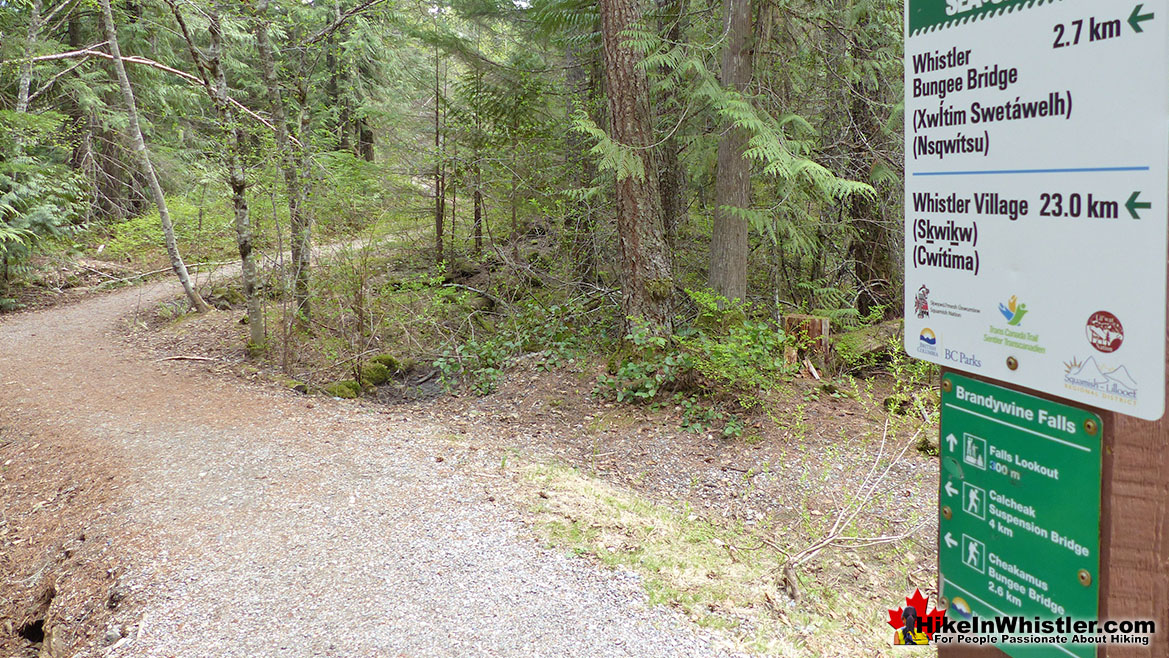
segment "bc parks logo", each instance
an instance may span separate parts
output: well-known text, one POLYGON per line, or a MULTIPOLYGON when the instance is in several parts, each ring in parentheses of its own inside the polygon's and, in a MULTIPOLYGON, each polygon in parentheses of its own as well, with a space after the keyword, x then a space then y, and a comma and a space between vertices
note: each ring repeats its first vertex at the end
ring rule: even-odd
POLYGON ((975 355, 956 350, 944 349, 944 358, 949 361, 976 368, 982 368, 981 360, 975 355))
POLYGON ((923 328, 919 337, 918 352, 935 358, 939 356, 938 347, 939 340, 935 332, 929 328, 923 328))

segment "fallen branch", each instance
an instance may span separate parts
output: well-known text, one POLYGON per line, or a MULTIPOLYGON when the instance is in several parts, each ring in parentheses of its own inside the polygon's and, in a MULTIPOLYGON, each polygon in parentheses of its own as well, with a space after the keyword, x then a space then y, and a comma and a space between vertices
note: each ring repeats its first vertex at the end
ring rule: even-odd
POLYGON ((780 568, 782 575, 780 584, 795 601, 798 597, 796 568, 812 559, 828 546, 858 548, 903 540, 924 527, 924 522, 903 534, 875 537, 859 537, 842 534, 872 500, 877 488, 886 478, 894 466, 916 442, 924 428, 919 428, 878 475, 879 466, 888 440, 888 419, 886 419, 877 456, 857 491, 856 502, 845 506, 838 511, 832 526, 822 538, 794 554, 790 554, 773 541, 765 537, 755 537, 787 558, 780 568))
POLYGON ((164 358, 155 359, 155 362, 184 360, 189 361, 217 361, 218 359, 206 357, 183 355, 177 355, 179 356, 162 357, 164 358))

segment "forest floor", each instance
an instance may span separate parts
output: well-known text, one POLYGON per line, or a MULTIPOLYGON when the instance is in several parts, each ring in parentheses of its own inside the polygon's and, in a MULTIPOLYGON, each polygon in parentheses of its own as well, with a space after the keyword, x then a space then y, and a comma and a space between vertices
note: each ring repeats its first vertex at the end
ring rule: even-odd
POLYGON ((916 452, 909 422, 890 431, 878 381, 844 394, 813 381, 792 381, 784 409, 750 418, 749 441, 680 431, 680 408, 651 410, 606 402, 591 395, 597 366, 578 362, 546 373, 517 364, 495 395, 404 401, 401 397, 345 402, 283 390, 244 359, 238 312, 217 312, 172 323, 144 322, 175 290, 157 282, 0 319, 0 530, 0 655, 271 655, 716 655, 749 651, 786 655, 883 655, 888 652, 887 610, 915 588, 934 589, 933 497, 937 462, 916 452), (796 569, 784 570, 785 558, 824 545, 796 569))

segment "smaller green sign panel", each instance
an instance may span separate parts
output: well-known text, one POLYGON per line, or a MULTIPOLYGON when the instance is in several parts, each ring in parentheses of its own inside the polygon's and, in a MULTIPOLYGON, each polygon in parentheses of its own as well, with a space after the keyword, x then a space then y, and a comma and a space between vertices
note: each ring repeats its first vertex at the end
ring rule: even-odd
POLYGON ((991 15, 999 15, 1017 10, 1025 9, 1056 1, 1054 0, 907 0, 908 25, 910 34, 978 19, 985 18, 991 15))
MULTIPOLYGON (((941 455, 939 543, 942 595, 948 601, 947 616, 953 620, 1015 616, 1048 620, 1067 618, 1098 620, 1098 597, 1101 489, 1101 420, 1096 414, 948 372, 943 379, 941 419, 941 455)), ((1096 656, 1095 645, 1000 646, 1011 656, 1096 656)))

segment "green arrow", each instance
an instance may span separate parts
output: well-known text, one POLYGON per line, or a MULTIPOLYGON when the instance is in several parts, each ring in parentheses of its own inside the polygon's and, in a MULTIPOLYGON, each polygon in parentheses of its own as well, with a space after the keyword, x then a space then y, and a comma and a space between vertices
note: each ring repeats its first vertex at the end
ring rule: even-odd
POLYGON ((1154 13, 1142 14, 1140 13, 1143 8, 1143 4, 1138 4, 1134 9, 1128 20, 1128 22, 1134 31, 1134 32, 1139 33, 1143 32, 1142 22, 1154 19, 1155 15, 1154 13))
POLYGON ((1140 191, 1134 191, 1124 206, 1130 213, 1134 220, 1139 220, 1140 216, 1137 212, 1138 209, 1151 209, 1152 205, 1150 202, 1138 202, 1138 199, 1141 193, 1140 191))

